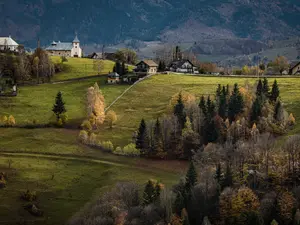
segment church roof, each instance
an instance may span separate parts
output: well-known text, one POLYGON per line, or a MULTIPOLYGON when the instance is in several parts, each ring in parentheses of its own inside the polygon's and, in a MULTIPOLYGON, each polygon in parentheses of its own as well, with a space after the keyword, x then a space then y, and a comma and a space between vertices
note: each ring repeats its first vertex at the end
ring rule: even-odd
POLYGON ((11 37, 11 36, 7 37, 0 37, 0 45, 13 46, 18 46, 18 43, 14 41, 11 37))
POLYGON ((78 35, 76 35, 73 41, 73 43, 79 43, 80 42, 77 36, 78 35))
POLYGON ((68 51, 72 50, 73 46, 73 43, 69 42, 56 42, 57 43, 55 44, 54 44, 55 42, 54 41, 50 46, 46 48, 46 50, 55 51, 68 51))

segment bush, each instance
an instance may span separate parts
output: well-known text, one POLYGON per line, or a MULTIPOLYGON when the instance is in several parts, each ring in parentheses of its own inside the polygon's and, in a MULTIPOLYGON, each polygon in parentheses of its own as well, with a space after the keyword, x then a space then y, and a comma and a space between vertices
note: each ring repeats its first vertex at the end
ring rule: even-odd
POLYGON ((104 141, 101 143, 101 147, 102 147, 106 150, 113 152, 114 148, 112 142, 110 141, 104 141))
POLYGON ((124 147, 123 151, 125 155, 135 156, 139 156, 140 154, 140 150, 136 149, 136 148, 135 144, 132 143, 124 147))
POLYGON ((22 193, 21 195, 21 199, 25 200, 26 201, 30 201, 28 202, 35 201, 37 198, 37 196, 35 191, 31 191, 27 190, 27 191, 22 193))
POLYGON ((7 123, 6 121, 6 125, 11 127, 15 125, 16 123, 15 119, 11 114, 8 118, 7 123))
POLYGON ((118 146, 113 152, 114 154, 119 155, 124 155, 124 153, 121 147, 118 146))
POLYGON ((87 131, 83 130, 81 130, 79 134, 79 140, 83 143, 87 144, 88 142, 89 137, 87 131))
POLYGON ((92 132, 89 138, 89 144, 92 145, 96 145, 97 143, 97 135, 93 133, 92 132))
POLYGON ((234 74, 237 75, 242 75, 242 70, 238 70, 234 71, 234 74))
POLYGON ((25 209, 33 215, 39 217, 43 216, 43 211, 38 208, 35 204, 30 204, 32 203, 25 205, 24 208, 25 209))
POLYGON ((81 128, 89 132, 92 130, 92 126, 89 120, 85 120, 81 125, 81 128))
POLYGON ((61 56, 61 62, 63 63, 64 62, 68 62, 67 58, 65 56, 61 56))

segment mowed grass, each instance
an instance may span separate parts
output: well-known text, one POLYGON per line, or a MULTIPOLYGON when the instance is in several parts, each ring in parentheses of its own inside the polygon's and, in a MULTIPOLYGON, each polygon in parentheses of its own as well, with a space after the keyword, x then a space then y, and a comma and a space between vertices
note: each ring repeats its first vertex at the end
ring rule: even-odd
MULTIPOLYGON (((83 58, 67 58, 68 61, 63 63, 63 65, 64 71, 59 73, 55 75, 54 76, 52 80, 55 81, 65 80, 69 79, 86 77, 96 75, 98 74, 98 69, 94 65, 94 61, 93 59, 83 58)), ((115 64, 113 61, 105 60, 103 60, 103 67, 100 72, 100 74, 106 74, 113 71, 113 68, 115 64)), ((58 56, 52 56, 51 58, 53 62, 58 63, 56 62, 61 62, 61 58, 58 56)))
POLYGON ((10 98, 0 97, 0 115, 3 116, 13 115, 15 118, 18 125, 32 124, 33 120, 35 120, 37 124, 47 124, 53 115, 52 110, 56 95, 60 91, 62 92, 64 100, 66 104, 67 113, 70 123, 75 123, 80 124, 85 116, 85 99, 87 88, 93 85, 97 82, 102 91, 106 101, 107 105, 110 103, 128 87, 127 85, 105 85, 106 77, 102 77, 98 78, 92 78, 85 80, 53 84, 44 84, 36 86, 25 86, 19 88, 19 92, 17 97, 10 98))
MULTIPOLYGON (((123 146, 131 142, 133 132, 138 129, 139 124, 142 118, 147 120, 154 119, 166 113, 170 101, 173 95, 182 91, 186 91, 194 94, 199 99, 203 95, 214 95, 218 84, 226 85, 228 84, 232 86, 235 82, 242 86, 247 82, 253 85, 258 80, 255 78, 242 78, 220 77, 208 77, 181 75, 170 74, 168 75, 156 75, 138 84, 122 97, 111 109, 115 111, 118 116, 118 120, 113 130, 105 128, 100 131, 101 138, 112 141, 116 145, 123 146)), ((293 113, 296 119, 300 118, 300 91, 298 87, 300 83, 300 78, 277 78, 278 83, 279 85, 281 98, 289 113, 293 113)), ((300 125, 297 125, 291 133, 296 133, 300 130, 300 125)), ((274 80, 274 78, 269 78, 270 88, 274 80)))
POLYGON ((134 181, 140 184, 144 184, 148 178, 153 178, 161 180, 168 186, 173 185, 179 176, 179 173, 166 173, 162 171, 155 173, 142 169, 138 170, 133 168, 117 164, 109 164, 93 161, 87 161, 63 159, 52 157, 0 156, 0 171, 5 172, 8 176, 6 188, 0 190, 0 196, 1 200, 0 207, 0 224, 16 224, 25 220, 29 224, 50 224, 63 224, 76 212, 88 202, 111 188, 114 183, 121 181, 134 181), (27 203, 20 199, 20 194, 28 189, 37 192, 38 199, 36 203, 44 212, 44 217, 38 218, 30 215, 22 206, 27 203), (8 160, 12 160, 11 169, 8 168, 8 160))

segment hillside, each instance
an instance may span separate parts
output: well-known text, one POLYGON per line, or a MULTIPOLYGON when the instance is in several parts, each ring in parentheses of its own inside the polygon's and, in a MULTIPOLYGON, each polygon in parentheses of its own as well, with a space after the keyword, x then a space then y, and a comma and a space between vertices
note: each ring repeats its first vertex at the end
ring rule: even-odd
POLYGON ((202 40, 247 38, 255 40, 279 39, 290 36, 300 35, 298 18, 300 11, 300 2, 296 0, 288 0, 272 1, 266 0, 256 1, 234 0, 229 1, 221 0, 204 0, 200 1, 194 0, 187 1, 179 0, 145 0, 141 1, 133 0, 120 1, 116 0, 102 1, 87 1, 80 0, 74 3, 69 0, 55 0, 11 1, 5 0, 0 6, 0 20, 3 25, 0 29, 0 35, 6 35, 10 34, 23 44, 30 45, 35 45, 37 37, 41 38, 42 44, 46 45, 54 39, 69 41, 74 37, 74 32, 78 31, 82 43, 86 44, 101 43, 114 44, 129 39, 147 41, 160 40, 164 42, 198 41, 202 40))

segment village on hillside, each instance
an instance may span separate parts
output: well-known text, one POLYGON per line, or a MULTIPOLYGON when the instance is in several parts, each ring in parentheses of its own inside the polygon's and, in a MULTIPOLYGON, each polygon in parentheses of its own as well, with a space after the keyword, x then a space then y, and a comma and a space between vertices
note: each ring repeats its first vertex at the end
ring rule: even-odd
MULTIPOLYGON (((157 55, 155 59, 146 59, 139 60, 135 51, 130 49, 121 49, 115 52, 101 52, 93 52, 84 56, 82 46, 76 33, 73 40, 68 42, 54 41, 50 43, 44 48, 40 47, 39 41, 37 49, 41 49, 50 57, 60 57, 64 62, 69 58, 84 58, 91 59, 90 62, 95 68, 98 74, 103 66, 101 61, 106 60, 110 60, 115 62, 115 66, 113 67, 113 71, 108 71, 107 80, 107 84, 124 83, 132 83, 139 79, 149 75, 160 73, 187 74, 220 76, 237 75, 259 76, 268 75, 300 75, 300 61, 295 60, 290 62, 283 56, 279 56, 273 61, 267 61, 263 58, 257 61, 256 65, 245 65, 242 67, 221 67, 212 62, 202 62, 198 60, 196 56, 181 51, 179 46, 169 50, 168 54, 157 55), (128 64, 132 69, 128 71, 128 64)), ((19 44, 10 36, 6 37, 0 37, 0 50, 2 53, 18 55, 31 55, 35 53, 25 51, 25 47, 19 44)), ((9 70, 0 69, 2 87, 1 92, 2 94, 6 88, 2 85, 7 83, 15 94, 16 90, 16 79, 10 80, 9 70)), ((56 68, 50 74, 60 72, 61 68, 56 68)), ((41 59, 38 64, 43 67, 41 59)), ((47 75, 50 80, 51 76, 47 75)))

